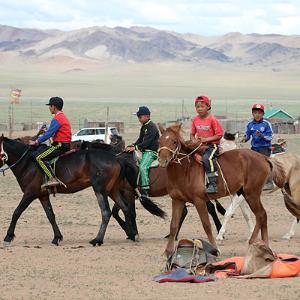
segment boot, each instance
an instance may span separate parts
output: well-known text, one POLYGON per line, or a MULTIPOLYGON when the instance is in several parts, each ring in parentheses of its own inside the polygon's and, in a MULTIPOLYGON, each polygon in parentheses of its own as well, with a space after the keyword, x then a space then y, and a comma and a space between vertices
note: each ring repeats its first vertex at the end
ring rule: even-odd
POLYGON ((217 193, 217 180, 216 173, 209 173, 207 174, 208 180, 208 184, 206 186, 206 193, 217 193))
POLYGON ((274 184, 273 183, 272 178, 268 178, 268 179, 263 188, 263 190, 272 190, 274 188, 274 184))
POLYGON ((45 183, 40 187, 43 189, 50 187, 61 185, 60 184, 59 180, 58 182, 53 176, 52 178, 48 180, 49 181, 45 183))

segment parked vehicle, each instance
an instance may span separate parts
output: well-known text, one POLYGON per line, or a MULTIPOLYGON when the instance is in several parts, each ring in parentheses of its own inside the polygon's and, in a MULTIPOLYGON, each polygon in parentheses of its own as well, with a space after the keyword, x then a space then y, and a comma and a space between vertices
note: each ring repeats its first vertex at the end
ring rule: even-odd
POLYGON ((107 140, 105 140, 105 127, 94 127, 92 128, 83 128, 76 133, 72 136, 72 141, 80 141, 78 140, 93 142, 91 141, 105 142, 109 144, 111 143, 111 140, 113 136, 120 136, 118 131, 117 128, 113 127, 108 127, 107 130, 107 140))

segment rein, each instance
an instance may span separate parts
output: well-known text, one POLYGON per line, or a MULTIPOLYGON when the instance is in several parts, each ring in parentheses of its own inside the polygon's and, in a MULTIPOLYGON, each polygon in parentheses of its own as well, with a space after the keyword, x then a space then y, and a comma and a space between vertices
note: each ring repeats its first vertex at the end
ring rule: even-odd
MULTIPOLYGON (((14 167, 24 158, 29 151, 30 147, 29 145, 28 147, 24 152, 22 155, 16 162, 9 166, 8 164, 8 166, 4 168, 0 168, 0 173, 1 171, 4 177, 5 175, 5 171, 14 167)), ((2 156, 1 159, 3 162, 4 163, 8 160, 8 156, 6 152, 4 151, 3 146, 3 141, 1 144, 1 157, 3 154, 3 158, 2 156)))
POLYGON ((158 155, 161 149, 162 151, 163 149, 167 150, 172 153, 172 159, 171 157, 170 162, 173 161, 173 162, 181 164, 181 160, 182 160, 186 158, 189 160, 189 157, 199 149, 203 144, 204 143, 200 143, 198 146, 189 153, 188 154, 182 153, 180 151, 181 147, 178 145, 175 150, 173 150, 165 146, 159 148, 158 151, 158 155), (179 158, 177 156, 179 155, 183 155, 183 157, 179 158))

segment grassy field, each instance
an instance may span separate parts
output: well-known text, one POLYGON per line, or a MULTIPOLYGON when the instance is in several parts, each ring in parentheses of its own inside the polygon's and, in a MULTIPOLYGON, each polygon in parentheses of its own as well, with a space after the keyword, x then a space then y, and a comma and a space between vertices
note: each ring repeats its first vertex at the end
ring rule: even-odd
POLYGON ((188 116, 194 115, 193 99, 198 95, 202 94, 209 95, 213 101, 213 113, 235 118, 245 118, 250 117, 250 105, 255 102, 260 102, 268 106, 279 107, 296 117, 300 116, 300 106, 299 102, 300 88, 298 82, 300 71, 287 69, 277 73, 267 69, 242 66, 218 65, 203 66, 199 65, 163 63, 159 64, 104 64, 92 70, 70 66, 52 67, 22 66, 2 67, 0 71, 0 123, 7 123, 9 102, 8 102, 10 87, 17 87, 22 89, 21 103, 14 106, 15 122, 47 121, 50 117, 47 109, 44 105, 52 95, 61 95, 66 101, 65 109, 74 127, 78 127, 85 118, 93 120, 106 120, 106 108, 109 107, 109 119, 123 121, 128 124, 135 123, 137 119, 131 114, 136 111, 139 105, 147 105, 151 108, 153 120, 158 121, 174 120, 183 115, 188 116))

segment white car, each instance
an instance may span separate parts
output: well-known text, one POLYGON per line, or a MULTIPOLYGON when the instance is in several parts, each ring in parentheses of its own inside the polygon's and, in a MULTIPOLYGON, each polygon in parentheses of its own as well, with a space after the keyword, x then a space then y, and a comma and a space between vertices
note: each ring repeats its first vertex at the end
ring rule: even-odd
POLYGON ((108 127, 107 130, 108 130, 107 135, 107 142, 105 139, 105 127, 95 127, 91 128, 83 128, 76 133, 72 136, 72 141, 80 141, 78 140, 91 142, 94 141, 105 142, 109 144, 111 143, 111 139, 113 135, 115 135, 119 136, 119 134, 117 128, 113 127, 108 127))

